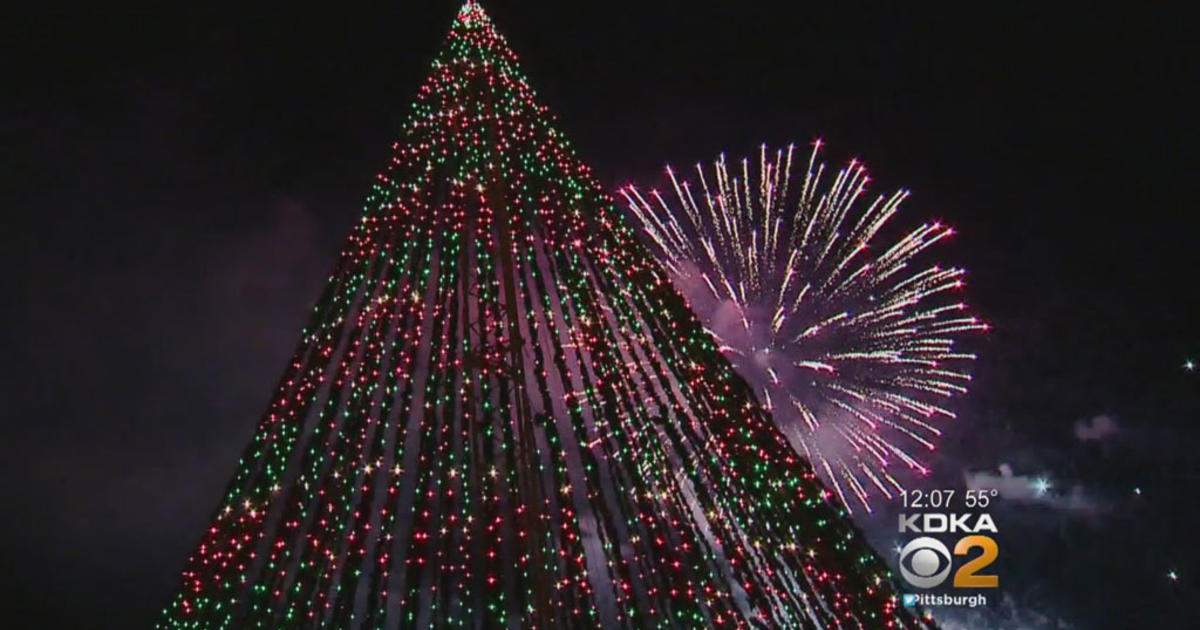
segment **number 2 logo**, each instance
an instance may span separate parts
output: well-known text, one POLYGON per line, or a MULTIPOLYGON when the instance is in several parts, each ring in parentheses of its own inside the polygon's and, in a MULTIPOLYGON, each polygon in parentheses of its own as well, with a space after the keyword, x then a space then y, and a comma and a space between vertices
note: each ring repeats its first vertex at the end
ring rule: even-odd
POLYGON ((955 556, 967 556, 971 549, 977 548, 981 549, 981 553, 964 564, 955 572, 953 586, 957 588, 998 588, 998 576, 993 574, 979 575, 979 571, 991 565, 998 558, 998 545, 991 537, 980 535, 972 535, 961 538, 955 545, 953 552, 955 556))
MULTIPOLYGON (((908 542, 900 552, 899 571, 908 583, 914 587, 926 589, 941 585, 950 575, 953 563, 950 550, 940 541, 931 537, 919 537, 908 542)), ((953 550, 953 556, 969 556, 973 549, 980 549, 980 553, 962 564, 954 573, 953 586, 957 588, 998 588, 998 575, 980 573, 998 558, 998 545, 991 537, 983 535, 970 535, 957 540, 953 550)))

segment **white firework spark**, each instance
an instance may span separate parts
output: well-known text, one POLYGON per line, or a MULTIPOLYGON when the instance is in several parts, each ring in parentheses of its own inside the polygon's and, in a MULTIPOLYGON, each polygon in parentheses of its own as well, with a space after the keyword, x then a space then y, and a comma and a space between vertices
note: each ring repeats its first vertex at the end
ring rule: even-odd
POLYGON ((849 510, 848 493, 869 511, 872 494, 890 497, 904 487, 892 472, 898 465, 925 475, 921 453, 934 450, 941 420, 954 418, 945 401, 966 391, 973 354, 955 351, 957 340, 988 327, 952 296, 963 284, 964 270, 937 266, 917 268, 913 259, 954 231, 939 222, 925 223, 893 243, 885 240, 884 229, 910 193, 904 190, 866 202, 868 174, 856 159, 832 176, 818 159, 821 143, 816 141, 801 179, 792 176, 794 145, 772 153, 763 145, 756 166, 747 158, 732 166, 722 154, 709 170, 698 164, 693 182, 682 179, 668 166, 673 195, 627 187, 621 191, 650 246, 743 376, 755 387, 793 444, 831 484, 849 510))

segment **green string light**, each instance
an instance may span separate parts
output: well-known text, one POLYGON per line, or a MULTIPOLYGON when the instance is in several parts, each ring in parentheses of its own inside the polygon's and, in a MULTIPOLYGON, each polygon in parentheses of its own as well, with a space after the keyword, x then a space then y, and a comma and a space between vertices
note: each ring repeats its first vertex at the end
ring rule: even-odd
POLYGON ((535 98, 512 53, 477 3, 464 4, 402 130, 391 164, 380 173, 264 416, 158 628, 403 627, 924 627, 924 622, 899 606, 888 573, 732 370, 695 317, 535 98))

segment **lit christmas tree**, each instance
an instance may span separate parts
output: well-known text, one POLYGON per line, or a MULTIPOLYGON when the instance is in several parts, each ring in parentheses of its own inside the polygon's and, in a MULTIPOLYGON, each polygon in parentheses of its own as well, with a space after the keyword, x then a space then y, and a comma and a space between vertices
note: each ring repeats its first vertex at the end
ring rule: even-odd
POLYGON ((899 605, 887 571, 776 428, 561 134, 519 71, 515 57, 477 3, 463 6, 402 131, 394 157, 378 180, 266 412, 207 531, 183 573, 183 585, 161 616, 158 628, 694 627, 921 628, 925 624, 899 605))

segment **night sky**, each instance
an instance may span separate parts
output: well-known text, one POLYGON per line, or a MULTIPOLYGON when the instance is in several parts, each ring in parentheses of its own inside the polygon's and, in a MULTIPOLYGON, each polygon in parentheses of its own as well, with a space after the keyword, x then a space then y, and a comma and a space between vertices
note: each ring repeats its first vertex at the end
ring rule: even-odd
MULTIPOLYGON (((796 2, 772 9, 686 2, 537 3, 495 0, 484 4, 519 56, 534 87, 604 184, 658 183, 662 167, 821 137, 834 163, 860 156, 871 167, 875 191, 912 188, 901 222, 947 219, 959 232, 937 255, 970 270, 969 301, 996 328, 981 342, 973 392, 957 406, 962 421, 949 431, 929 487, 962 487, 964 477, 1008 463, 1016 475, 1051 479, 1048 496, 1008 500, 998 512, 1002 606, 978 617, 949 621, 979 628, 1181 627, 1200 618, 1200 544, 1195 541, 1200 491, 1200 371, 1184 370, 1185 359, 1200 359, 1197 224, 1197 23, 1170 10, 969 3, 947 12, 796 2)), ((144 628, 167 602, 332 266, 458 6, 457 2, 382 2, 358 9, 180 3, 156 9, 42 10, 3 19, 0 177, 6 364, 3 413, 0 622, 7 627, 144 628)), ((894 524, 884 516, 861 523, 886 554, 894 524)))

